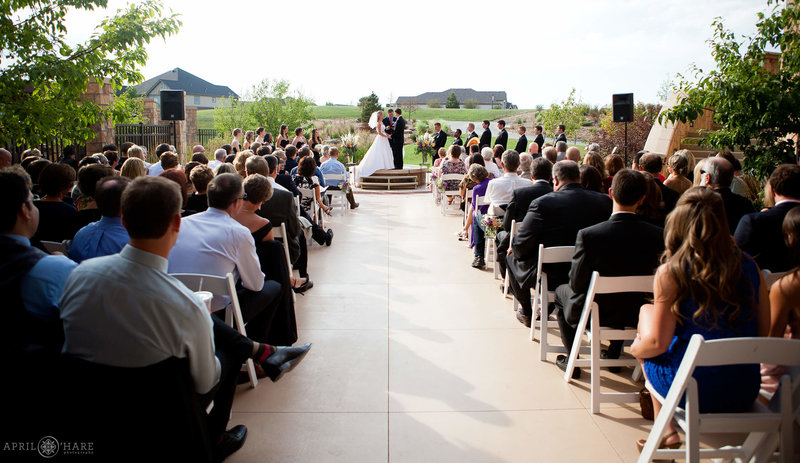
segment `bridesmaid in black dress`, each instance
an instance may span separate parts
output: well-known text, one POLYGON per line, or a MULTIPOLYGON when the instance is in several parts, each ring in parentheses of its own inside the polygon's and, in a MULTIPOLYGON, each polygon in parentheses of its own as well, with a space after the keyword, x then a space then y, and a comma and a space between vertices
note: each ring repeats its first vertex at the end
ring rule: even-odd
POLYGON ((297 147, 299 149, 304 145, 308 143, 306 138, 304 137, 302 128, 299 127, 295 129, 295 136, 292 141, 291 143, 297 147))
POLYGON ((289 144, 290 140, 288 133, 288 126, 284 124, 280 126, 280 132, 279 136, 276 141, 276 145, 283 149, 289 144))

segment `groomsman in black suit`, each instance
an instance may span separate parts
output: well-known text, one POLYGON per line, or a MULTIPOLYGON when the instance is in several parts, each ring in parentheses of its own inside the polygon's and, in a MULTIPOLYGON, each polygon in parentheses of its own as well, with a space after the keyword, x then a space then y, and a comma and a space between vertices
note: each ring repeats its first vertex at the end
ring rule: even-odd
POLYGON ((461 137, 462 133, 461 129, 456 129, 454 135, 454 139, 452 145, 461 146, 463 146, 463 141, 461 137))
POLYGON ((446 142, 447 138, 447 134, 441 129, 441 124, 437 122, 434 125, 435 132, 433 136, 434 138, 434 155, 432 161, 438 160, 438 152, 439 148, 445 147, 446 142))
POLYGON ((792 265, 792 257, 785 243, 782 232, 782 228, 785 217, 792 208, 800 207, 800 166, 791 164, 781 164, 772 174, 769 179, 776 205, 767 210, 746 215, 741 219, 734 235, 737 244, 744 251, 753 256, 761 269, 767 269, 773 272, 789 271, 792 265))
POLYGON ((538 147, 538 152, 542 154, 543 145, 545 142, 543 135, 543 127, 540 125, 536 125, 534 131, 535 129, 535 135, 534 142, 537 143, 538 147))
POLYGON ((528 145, 526 134, 525 136, 526 131, 526 127, 520 126, 518 130, 520 137, 516 145, 515 150, 516 151, 521 154, 527 152, 527 143, 528 145))
MULTIPOLYGON (((652 275, 658 266, 659 257, 664 248, 663 229, 646 222, 636 214, 636 210, 644 201, 647 190, 647 180, 642 173, 629 169, 623 169, 614 176, 610 194, 613 201, 613 213, 607 221, 583 229, 578 232, 575 244, 575 251, 569 274, 569 283, 556 287, 555 307, 559 309, 557 315, 562 341, 567 351, 571 350, 576 334, 576 330, 585 303, 592 272, 596 271, 603 276, 652 275)), ((594 300, 599 306, 602 326, 620 329, 637 325, 640 306, 646 302, 647 295, 640 293, 596 295, 594 300)), ((622 347, 622 341, 613 341, 606 354, 606 358, 619 358, 622 347)), ((562 370, 566 369, 568 355, 558 355, 556 363, 562 370)), ((580 369, 573 373, 575 378, 580 377, 580 369)))
POLYGON ((558 124, 557 129, 557 133, 554 142, 554 146, 557 142, 562 141, 567 144, 567 139, 565 133, 565 125, 563 124, 558 124))
POLYGON ((385 132, 390 135, 393 131, 396 118, 394 115, 394 109, 388 109, 387 113, 387 117, 384 118, 382 122, 383 122, 385 128, 385 132))
POLYGON ((483 120, 482 126, 484 130, 481 136, 479 145, 481 148, 488 147, 492 148, 491 142, 492 134, 490 128, 490 120, 483 120))
POLYGON ((475 126, 474 124, 470 122, 467 127, 467 143, 473 138, 478 138, 478 136, 476 132, 475 131, 475 126))
POLYGON ((503 148, 503 151, 507 150, 508 138, 508 134, 505 128, 506 124, 504 120, 499 120, 497 123, 497 127, 500 131, 497 137, 495 142, 495 146, 500 144, 503 148))
POLYGON ((390 138, 390 144, 392 148, 395 169, 402 169, 404 164, 403 158, 404 148, 405 126, 405 120, 402 116, 402 108, 397 108, 396 113, 397 117, 394 123, 394 128, 390 138))
MULTIPOLYGON (((511 253, 505 257, 510 275, 510 286, 521 307, 521 311, 517 312, 517 319, 530 328, 532 313, 531 292, 537 277, 538 251, 540 243, 546 247, 559 246, 573 246, 579 230, 607 220, 612 212, 612 201, 607 195, 587 190, 580 184, 580 170, 578 164, 572 161, 567 160, 556 163, 553 169, 554 185, 554 192, 543 196, 532 202, 518 232, 514 237, 512 242, 511 253)), ((550 287, 554 287, 567 281, 570 265, 566 264, 551 264, 546 266, 550 287)))

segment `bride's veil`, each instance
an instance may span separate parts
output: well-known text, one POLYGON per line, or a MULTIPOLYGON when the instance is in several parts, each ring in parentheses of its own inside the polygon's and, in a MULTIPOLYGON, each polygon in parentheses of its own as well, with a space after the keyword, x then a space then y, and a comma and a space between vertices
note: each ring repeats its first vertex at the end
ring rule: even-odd
POLYGON ((378 111, 376 111, 372 113, 370 118, 368 124, 370 128, 374 129, 377 127, 378 123, 378 111))

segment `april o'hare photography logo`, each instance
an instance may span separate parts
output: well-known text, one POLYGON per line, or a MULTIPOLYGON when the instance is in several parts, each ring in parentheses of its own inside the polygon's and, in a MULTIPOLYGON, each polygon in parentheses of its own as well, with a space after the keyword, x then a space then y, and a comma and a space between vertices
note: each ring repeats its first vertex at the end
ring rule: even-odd
POLYGON ((39 442, 37 448, 39 455, 45 458, 51 458, 58 454, 60 446, 58 440, 51 436, 44 436, 39 442))

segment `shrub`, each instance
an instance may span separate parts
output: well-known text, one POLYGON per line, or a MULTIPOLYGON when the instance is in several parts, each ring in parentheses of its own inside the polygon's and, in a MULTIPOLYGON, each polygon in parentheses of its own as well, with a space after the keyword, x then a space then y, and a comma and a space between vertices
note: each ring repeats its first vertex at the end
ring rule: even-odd
POLYGON ((465 100, 463 103, 463 107, 467 109, 475 109, 478 107, 479 103, 477 99, 472 98, 465 100))
POLYGON ((427 106, 430 108, 436 109, 441 108, 441 104, 439 103, 438 99, 432 99, 427 102, 427 106))
MULTIPOLYGON (((643 149, 653 124, 661 109, 661 105, 646 104, 638 103, 635 108, 634 113, 634 120, 628 124, 628 147, 627 152, 629 156, 638 151, 643 149)), ((593 133, 590 141, 597 143, 601 146, 601 151, 608 154, 617 145, 621 150, 625 144, 625 131, 624 124, 614 122, 610 114, 606 114, 601 118, 600 127, 593 133)))

